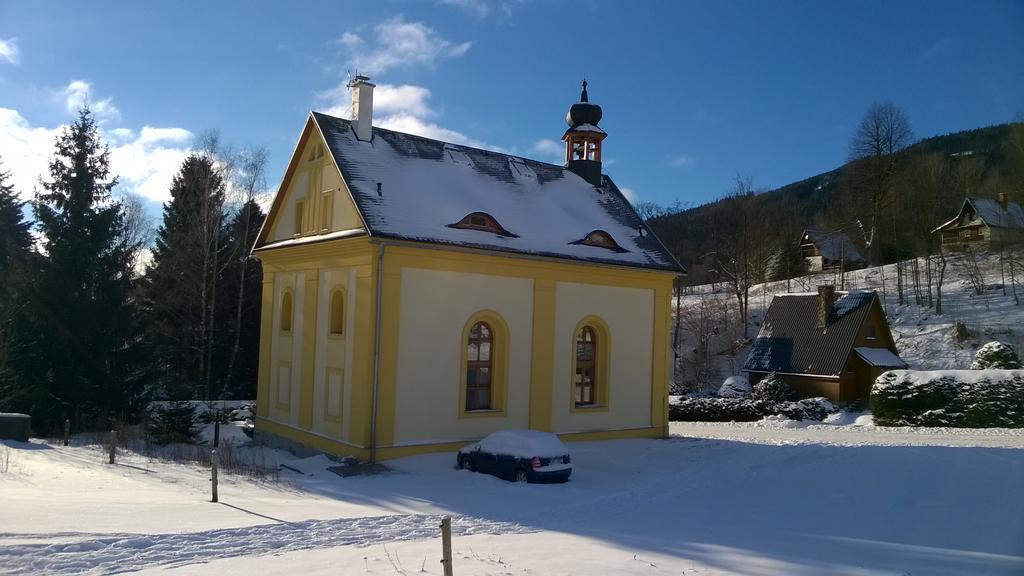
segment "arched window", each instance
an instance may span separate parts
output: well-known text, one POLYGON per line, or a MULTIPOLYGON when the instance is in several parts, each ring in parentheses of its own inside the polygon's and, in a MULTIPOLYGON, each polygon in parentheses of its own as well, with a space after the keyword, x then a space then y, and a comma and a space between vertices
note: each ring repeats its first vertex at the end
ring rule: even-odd
POLYGON ((477 322, 470 328, 467 345, 465 411, 484 410, 491 410, 493 406, 492 397, 493 371, 493 330, 487 322, 477 322))
POLYGON ((508 325, 500 314, 492 310, 481 310, 469 316, 464 325, 459 346, 461 359, 460 364, 458 409, 460 418, 470 418, 504 416, 506 407, 506 385, 508 380, 510 335, 508 325))
POLYGON ((491 232, 501 236, 517 238, 516 234, 510 232, 502 227, 493 216, 484 212, 472 212, 458 222, 447 225, 452 228, 484 231, 491 232))
POLYGON ((291 332, 292 328, 293 306, 293 302, 292 295, 290 290, 285 290, 282 294, 281 301, 279 330, 282 332, 291 332))
POLYGON ((331 293, 329 316, 329 334, 333 336, 342 336, 344 333, 345 311, 345 301, 342 289, 336 289, 331 293))
POLYGON ((620 246, 608 232, 601 230, 593 230, 581 239, 571 243, 572 244, 584 245, 603 248, 617 252, 629 252, 620 246))
POLYGON ((589 325, 584 327, 577 333, 576 346, 575 379, 575 390, 574 394, 576 406, 589 406, 597 404, 596 385, 597 351, 597 336, 593 328, 589 325))
POLYGON ((573 333, 573 351, 571 371, 570 406, 573 411, 603 411, 608 409, 610 395, 609 366, 611 338, 608 326, 599 316, 591 315, 581 319, 573 333))

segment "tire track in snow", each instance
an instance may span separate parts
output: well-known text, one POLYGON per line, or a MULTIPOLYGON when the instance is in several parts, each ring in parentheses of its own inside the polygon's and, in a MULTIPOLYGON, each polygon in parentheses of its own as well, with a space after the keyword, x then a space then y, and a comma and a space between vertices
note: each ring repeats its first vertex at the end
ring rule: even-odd
MULTIPOLYGON (((351 545, 360 546, 439 537, 440 515, 414 514, 304 521, 176 534, 115 534, 61 533, 59 537, 75 539, 58 543, 23 543, 0 546, 0 563, 3 573, 12 575, 41 574, 124 573, 162 565, 179 566, 225 558, 259 555, 351 545)), ((521 525, 455 514, 452 518, 452 536, 480 534, 524 534, 538 531, 521 525)), ((54 538, 57 534, 24 534, 0 533, 0 542, 9 539, 24 541, 54 538)))

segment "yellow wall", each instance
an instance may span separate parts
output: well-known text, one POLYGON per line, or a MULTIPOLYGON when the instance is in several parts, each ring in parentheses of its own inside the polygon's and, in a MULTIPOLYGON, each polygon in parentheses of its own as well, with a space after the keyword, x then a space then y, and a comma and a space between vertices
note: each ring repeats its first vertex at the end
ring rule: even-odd
POLYGON ((356 271, 354 267, 333 267, 320 269, 317 294, 313 389, 312 416, 314 431, 334 438, 349 439, 349 435, 343 425, 348 421, 347 411, 351 408, 351 391, 353 340, 351 336, 354 330, 354 308, 357 298, 355 287, 356 271), (342 293, 343 321, 343 330, 341 334, 331 334, 330 329, 330 317, 334 292, 342 293))
POLYGON ((398 337, 398 357, 394 419, 394 442, 398 444, 428 440, 471 440, 501 429, 528 427, 533 284, 530 279, 409 267, 401 269, 400 331, 398 337), (473 314, 485 310, 496 312, 508 327, 508 372, 505 377, 505 414, 468 414, 460 417, 460 378, 464 328, 473 314))
POLYGON ((650 434, 663 435, 667 432, 668 320, 672 275, 647 271, 498 256, 465 251, 428 249, 404 245, 387 247, 385 262, 385 288, 389 275, 396 278, 398 306, 385 305, 383 327, 402 326, 392 344, 385 337, 382 348, 385 366, 396 363, 394 371, 382 369, 380 418, 380 447, 480 437, 488 431, 514 425, 566 433, 608 430, 656 429, 650 434), (523 369, 521 374, 510 374, 508 411, 498 422, 459 421, 456 383, 459 379, 462 328, 469 315, 480 309, 498 310, 509 324, 514 346, 520 341, 524 346, 511 351, 512 365, 523 369), (579 320, 589 315, 600 316, 612 332, 609 403, 603 410, 571 411, 573 333, 579 320), (520 390, 529 390, 525 397, 526 416, 520 414, 520 390), (401 397, 409 392, 416 396, 408 401, 401 397))
POLYGON ((635 428, 651 426, 652 365, 651 361, 654 313, 654 289, 594 285, 559 281, 556 285, 556 312, 554 345, 553 430, 560 433, 635 428), (607 405, 573 410, 574 402, 573 359, 575 352, 576 328, 586 316, 596 316, 606 324, 611 339, 606 377, 607 393, 607 405))
POLYGON ((294 436, 304 429, 318 436, 303 436, 305 444, 312 445, 312 438, 327 438, 360 446, 368 441, 372 363, 372 267, 375 248, 363 237, 314 244, 284 247, 257 253, 263 262, 265 276, 257 422, 267 423, 262 428, 286 430, 288 438, 299 442, 294 436), (328 336, 331 291, 338 287, 344 289, 346 297, 345 333, 342 338, 328 336), (289 335, 280 331, 281 295, 285 289, 291 290, 293 299, 293 329, 289 335), (278 407, 277 400, 282 388, 280 368, 283 364, 293 385, 285 395, 289 400, 286 407, 278 407), (340 410, 330 409, 325 403, 332 397, 339 399, 340 410), (331 391, 331 376, 340 379, 341 390, 331 391))

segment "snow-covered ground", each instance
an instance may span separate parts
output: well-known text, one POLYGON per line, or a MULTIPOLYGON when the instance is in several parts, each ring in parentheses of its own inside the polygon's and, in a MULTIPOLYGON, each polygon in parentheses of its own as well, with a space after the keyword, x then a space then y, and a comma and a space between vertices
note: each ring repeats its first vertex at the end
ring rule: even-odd
POLYGON ((800 426, 778 420, 745 425, 672 423, 673 439, 568 443, 574 466, 572 481, 563 485, 524 485, 455 469, 452 452, 390 461, 391 473, 343 478, 325 470, 331 462, 322 457, 287 463, 288 454, 269 450, 263 461, 282 461, 305 474, 282 470, 279 482, 222 475, 220 504, 210 503, 207 468, 123 454, 112 467, 98 446, 59 447, 37 443, 0 445, 0 574, 66 574, 128 572, 184 574, 441 574, 438 517, 453 515, 455 574, 618 574, 883 575, 1024 574, 1024 432, 1017 430, 959 430, 899 431, 871 426, 868 418, 842 413, 827 424, 800 426))

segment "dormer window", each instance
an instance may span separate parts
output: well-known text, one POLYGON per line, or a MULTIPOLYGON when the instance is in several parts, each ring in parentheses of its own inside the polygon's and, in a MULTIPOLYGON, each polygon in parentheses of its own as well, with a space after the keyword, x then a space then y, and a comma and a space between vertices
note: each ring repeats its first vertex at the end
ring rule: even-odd
POLYGON ((617 252, 629 252, 617 244, 610 234, 602 230, 594 230, 580 240, 570 243, 574 244, 605 248, 617 252))
POLYGON ((507 237, 518 237, 517 235, 510 232, 505 229, 489 214, 482 212, 472 212, 456 223, 449 224, 448 227, 460 229, 464 229, 484 231, 507 237))

